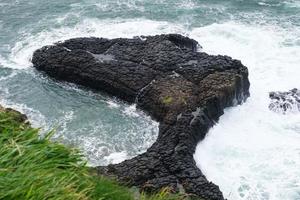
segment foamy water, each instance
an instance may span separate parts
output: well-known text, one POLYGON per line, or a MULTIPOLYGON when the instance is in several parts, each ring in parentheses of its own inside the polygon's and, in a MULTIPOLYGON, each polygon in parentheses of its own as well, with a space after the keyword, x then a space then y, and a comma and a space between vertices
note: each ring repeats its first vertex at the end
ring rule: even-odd
MULTIPOLYGON (((24 69, 31 66, 30 59, 34 50, 44 45, 68 38, 86 36, 94 36, 111 38, 120 37, 132 37, 136 35, 149 35, 172 32, 187 35, 199 41, 205 51, 212 54, 229 55, 240 60, 249 68, 251 85, 251 96, 246 103, 241 106, 228 109, 220 119, 220 123, 213 128, 206 139, 198 145, 195 157, 198 165, 206 175, 208 179, 218 184, 226 197, 230 199, 294 199, 298 197, 300 174, 297 170, 300 165, 300 149, 298 145, 300 141, 300 114, 279 115, 268 110, 268 92, 276 90, 287 90, 300 86, 298 79, 300 74, 297 70, 300 62, 300 54, 299 47, 285 45, 286 40, 292 41, 298 39, 294 34, 274 26, 248 26, 232 22, 221 24, 215 24, 190 30, 186 30, 183 26, 179 24, 139 19, 126 21, 102 21, 95 19, 89 19, 81 22, 73 28, 54 29, 48 32, 44 32, 30 36, 24 40, 16 43, 7 61, 12 68, 24 69), (142 29, 137 27, 147 27, 142 29)), ((66 125, 74 121, 74 111, 62 112, 62 123, 58 125, 62 130, 55 136, 63 141, 71 139, 72 143, 81 145, 93 164, 102 159, 102 163, 117 163, 129 157, 126 150, 111 150, 115 148, 108 143, 103 144, 104 139, 92 133, 86 136, 81 135, 74 137, 66 125)), ((126 106, 121 111, 119 103, 112 100, 107 100, 108 108, 117 109, 127 116, 137 118, 141 116, 136 110, 134 106, 126 106)), ((37 111, 18 105, 12 106, 28 114, 33 121, 42 126, 47 126, 43 116, 37 111)), ((102 123, 93 125, 94 131, 101 130, 105 132, 111 128, 102 123)), ((145 138, 144 147, 149 147, 155 139, 145 138)), ((136 138, 139 133, 128 130, 126 134, 136 138)))
MULTIPOLYGON (((299 7, 299 2, 291 0, 287 1, 268 0, 256 1, 211 1, 203 2, 179 0, 173 3, 156 0, 151 2, 141 0, 133 2, 125 1, 102 1, 90 0, 83 2, 57 2, 61 5, 55 13, 40 13, 35 9, 28 9, 28 13, 35 12, 39 17, 30 18, 30 14, 24 16, 37 21, 23 25, 13 24, 20 29, 4 29, 5 34, 0 37, 0 104, 14 108, 27 114, 35 127, 42 127, 44 132, 55 128, 57 132, 54 139, 81 148, 92 166, 120 162, 145 151, 156 140, 159 125, 142 112, 137 110, 134 105, 129 105, 99 93, 70 84, 53 81, 36 72, 32 67, 30 61, 33 51, 43 46, 74 37, 86 37, 90 36, 111 38, 168 33, 179 33, 197 40, 206 53, 228 55, 239 60, 249 68, 251 87, 251 97, 243 105, 227 109, 217 125, 209 133, 203 142, 199 143, 194 157, 199 167, 209 180, 219 185, 228 200, 296 200, 300 199, 300 121, 300 113, 290 113, 283 115, 269 111, 268 106, 270 101, 267 94, 271 91, 285 91, 295 88, 300 88, 300 41, 299 16, 296 11, 299 7), (292 13, 286 15, 282 10, 292 13)), ((12 23, 5 22, 7 13, 0 18, 0 27, 7 27, 12 23)), ((8 3, 0 4, 0 8, 14 4, 8 3)))
POLYGON ((131 38, 138 35, 152 35, 166 33, 184 33, 183 27, 179 25, 171 25, 167 22, 162 22, 140 19, 136 20, 108 20, 88 19, 84 19, 73 27, 72 28, 66 27, 55 29, 55 28, 48 31, 43 31, 37 34, 33 35, 29 35, 16 43, 13 47, 7 59, 0 57, 0 65, 6 66, 15 69, 22 69, 27 68, 32 66, 31 59, 33 52, 37 49, 43 47, 41 46, 50 45, 56 42, 76 37, 100 37, 111 38, 124 37, 131 38), (144 27, 142 29, 139 27, 144 27))
POLYGON ((239 59, 249 68, 251 87, 251 97, 241 106, 227 109, 217 125, 211 130, 205 140, 199 144, 194 157, 198 165, 206 175, 208 179, 219 185, 225 196, 229 199, 289 199, 293 200, 300 199, 300 173, 299 169, 300 159, 300 113, 291 113, 283 115, 272 112, 268 109, 269 101, 267 92, 281 90, 286 91, 296 87, 300 87, 299 77, 300 73, 298 69, 300 65, 300 46, 294 46, 286 45, 287 39, 291 43, 296 41, 300 36, 299 32, 282 30, 277 27, 246 26, 233 23, 218 24, 194 30, 193 35, 202 41, 203 49, 214 54, 226 54, 239 59))

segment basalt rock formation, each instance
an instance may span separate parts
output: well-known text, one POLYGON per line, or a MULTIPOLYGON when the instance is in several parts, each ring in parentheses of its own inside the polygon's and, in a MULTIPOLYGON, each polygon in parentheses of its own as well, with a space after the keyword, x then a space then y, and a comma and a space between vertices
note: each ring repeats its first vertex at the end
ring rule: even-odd
POLYGON ((295 88, 287 92, 270 92, 269 95, 271 102, 269 105, 269 109, 275 112, 282 113, 284 114, 288 112, 300 112, 300 90, 295 88))
POLYGON ((223 113, 223 108, 242 103, 249 95, 248 69, 239 62, 227 56, 214 56, 201 52, 197 52, 198 44, 195 40, 175 34, 148 36, 136 37, 132 39, 76 38, 39 49, 34 53, 32 60, 35 68, 57 79, 71 82, 106 92, 130 103, 135 103, 137 107, 147 112, 160 123, 159 128, 159 135, 156 142, 144 153, 122 163, 97 168, 99 173, 107 175, 113 175, 120 181, 127 184, 140 187, 142 190, 151 191, 165 187, 169 187, 175 191, 182 189, 187 193, 206 199, 215 200, 224 199, 219 187, 207 180, 195 163, 193 156, 197 143, 204 138, 208 131, 223 113))

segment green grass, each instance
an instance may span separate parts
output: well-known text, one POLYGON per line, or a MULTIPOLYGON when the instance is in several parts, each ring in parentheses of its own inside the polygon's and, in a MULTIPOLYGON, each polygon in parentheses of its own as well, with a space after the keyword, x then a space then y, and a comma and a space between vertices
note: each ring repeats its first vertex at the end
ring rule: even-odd
POLYGON ((149 196, 145 194, 141 194, 106 178, 92 175, 81 154, 77 149, 64 146, 64 145, 49 140, 53 133, 52 131, 44 138, 39 138, 39 131, 22 122, 18 113, 0 108, 0 199, 9 200, 78 200, 93 199, 104 200, 131 200, 135 199, 146 200, 167 200, 184 199, 176 195, 170 195, 166 189, 159 193, 149 196))

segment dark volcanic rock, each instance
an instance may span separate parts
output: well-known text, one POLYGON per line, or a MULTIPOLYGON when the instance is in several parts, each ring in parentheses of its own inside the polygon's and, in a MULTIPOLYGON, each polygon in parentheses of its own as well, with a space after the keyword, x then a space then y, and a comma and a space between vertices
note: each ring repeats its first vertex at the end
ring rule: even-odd
POLYGON ((275 112, 282 113, 284 114, 288 112, 300 112, 300 90, 299 90, 295 88, 287 92, 270 92, 269 95, 271 102, 269 106, 269 109, 275 112))
POLYGON ((176 191, 183 187, 186 192, 209 200, 223 199, 222 193, 216 185, 208 181, 197 167, 193 157, 194 151, 197 144, 223 113, 223 108, 243 102, 249 95, 248 69, 238 61, 226 56, 213 56, 197 51, 198 43, 194 40, 175 34, 144 37, 138 37, 131 39, 76 38, 50 46, 46 46, 34 52, 32 62, 36 68, 57 79, 68 81, 106 92, 116 96, 130 103, 136 103, 138 107, 149 113, 154 119, 160 122, 160 127, 158 139, 146 152, 134 158, 115 165, 110 165, 106 167, 98 167, 99 173, 116 176, 121 181, 128 184, 138 186, 145 191, 153 191, 167 186, 176 191))

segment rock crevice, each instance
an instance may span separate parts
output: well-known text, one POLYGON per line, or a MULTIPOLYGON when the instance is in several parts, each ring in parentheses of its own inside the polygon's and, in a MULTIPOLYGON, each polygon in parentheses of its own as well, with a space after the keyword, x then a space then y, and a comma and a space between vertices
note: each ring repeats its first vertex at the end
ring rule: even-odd
POLYGON ((130 185, 137 186, 144 190, 151 191, 165 187, 169 187, 175 191, 183 188, 186 192, 205 199, 224 199, 218 186, 208 181, 196 165, 193 156, 197 143, 204 138, 206 134, 223 113, 223 108, 242 103, 249 95, 248 69, 239 62, 227 56, 214 56, 201 52, 196 52, 199 45, 195 40, 176 34, 167 35, 147 36, 136 37, 132 39, 76 38, 39 49, 34 53, 32 60, 35 68, 46 73, 50 76, 60 80, 68 81, 106 92, 130 103, 136 103, 137 107, 147 112, 156 120, 160 122, 158 139, 146 152, 122 163, 98 168, 99 173, 116 176, 118 180, 130 185))

